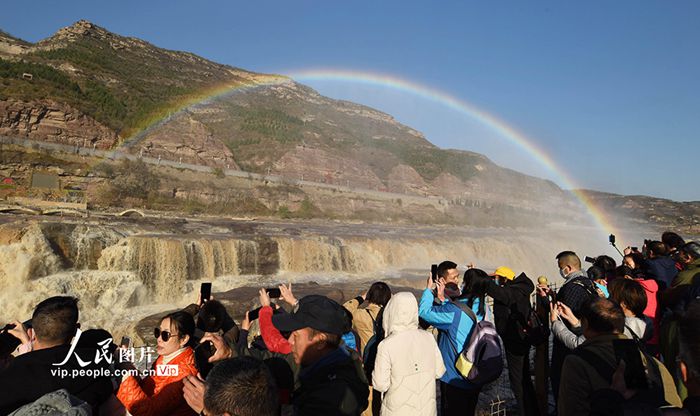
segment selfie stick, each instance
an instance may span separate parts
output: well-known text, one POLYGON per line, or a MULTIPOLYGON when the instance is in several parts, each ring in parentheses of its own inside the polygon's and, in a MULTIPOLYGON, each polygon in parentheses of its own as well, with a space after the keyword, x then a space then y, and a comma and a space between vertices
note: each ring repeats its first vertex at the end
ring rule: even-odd
POLYGON ((609 243, 614 247, 621 256, 622 257, 624 258, 624 255, 619 249, 614 242, 609 243))

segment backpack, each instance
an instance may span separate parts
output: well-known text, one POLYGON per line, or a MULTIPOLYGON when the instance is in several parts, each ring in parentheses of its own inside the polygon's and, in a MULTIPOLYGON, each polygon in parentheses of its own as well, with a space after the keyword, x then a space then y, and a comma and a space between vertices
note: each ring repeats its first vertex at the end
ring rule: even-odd
POLYGON ((532 306, 530 306, 524 323, 521 328, 522 332, 522 339, 526 341, 529 345, 536 346, 548 341, 550 333, 549 327, 545 324, 532 306))
POLYGON ((363 351, 363 367, 367 378, 371 385, 372 376, 377 354, 378 345, 385 337, 384 329, 382 325, 383 315, 383 306, 378 313, 376 319, 373 318, 369 310, 365 309, 372 320, 373 324, 373 334, 367 342, 363 351))
POLYGON ((498 379, 503 370, 503 346, 500 338, 493 323, 483 320, 479 321, 475 313, 466 305, 457 301, 453 302, 474 321, 474 327, 471 334, 460 352, 452 345, 457 355, 455 366, 458 373, 465 379, 476 385, 484 385, 498 379))
POLYGON ((595 284, 591 279, 586 276, 578 276, 573 279, 570 283, 578 286, 583 288, 588 294, 591 300, 595 299, 599 297, 595 284))

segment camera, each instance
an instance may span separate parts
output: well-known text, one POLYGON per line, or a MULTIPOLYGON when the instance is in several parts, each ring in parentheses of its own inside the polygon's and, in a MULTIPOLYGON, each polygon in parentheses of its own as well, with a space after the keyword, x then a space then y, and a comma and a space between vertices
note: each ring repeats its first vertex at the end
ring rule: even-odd
POLYGON ((15 328, 16 326, 16 325, 12 323, 7 323, 1 330, 0 328, 0 333, 8 331, 15 328))

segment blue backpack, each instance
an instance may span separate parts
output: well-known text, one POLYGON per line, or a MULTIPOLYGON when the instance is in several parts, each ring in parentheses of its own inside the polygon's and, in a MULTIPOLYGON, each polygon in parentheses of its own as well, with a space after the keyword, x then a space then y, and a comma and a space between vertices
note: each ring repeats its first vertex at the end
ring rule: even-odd
POLYGON ((485 320, 479 321, 475 313, 466 304, 459 302, 452 302, 469 316, 474 322, 474 327, 471 334, 466 341, 461 351, 457 351, 453 345, 457 356, 455 367, 458 373, 465 379, 476 385, 485 385, 498 379, 503 371, 503 344, 493 323, 485 320))

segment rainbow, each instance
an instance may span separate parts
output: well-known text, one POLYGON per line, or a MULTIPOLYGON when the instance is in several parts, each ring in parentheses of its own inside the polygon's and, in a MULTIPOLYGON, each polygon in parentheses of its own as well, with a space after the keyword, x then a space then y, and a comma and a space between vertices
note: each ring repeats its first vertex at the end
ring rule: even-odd
POLYGON ((232 94, 238 91, 242 91, 249 90, 264 86, 268 86, 282 84, 290 81, 289 78, 276 75, 261 75, 252 77, 249 80, 232 84, 228 83, 214 86, 199 92, 198 94, 186 97, 181 99, 147 120, 119 145, 119 147, 131 147, 137 144, 149 134, 153 130, 167 122, 173 117, 189 109, 209 102, 218 98, 232 94))
MULTIPOLYGON (((369 72, 332 69, 308 69, 310 70, 291 71, 289 76, 296 81, 331 81, 361 84, 391 89, 411 94, 437 103, 473 119, 492 130, 528 154, 550 172, 564 188, 568 188, 583 205, 594 222, 604 234, 614 233, 623 241, 621 234, 608 217, 585 193, 581 192, 575 182, 537 143, 502 120, 470 103, 439 90, 394 76, 369 72)), ((257 78, 248 83, 218 86, 181 103, 166 116, 150 122, 148 126, 126 140, 123 145, 127 147, 137 143, 153 129, 164 123, 172 116, 191 107, 243 90, 284 83, 290 81, 286 77, 270 75, 257 78)))
POLYGON ((293 72, 289 75, 299 82, 318 81, 333 81, 357 83, 373 86, 388 88, 412 94, 447 107, 459 113, 466 115, 491 129, 528 154, 547 169, 564 187, 569 189, 584 206, 594 221, 604 234, 615 233, 622 242, 621 233, 616 228, 608 217, 585 193, 581 192, 573 179, 563 169, 558 166, 549 154, 537 146, 536 142, 514 128, 504 121, 468 102, 457 98, 437 89, 418 84, 395 76, 367 72, 330 69, 313 69, 293 72))

